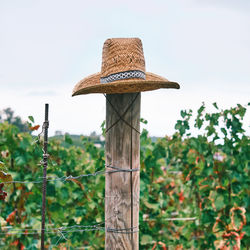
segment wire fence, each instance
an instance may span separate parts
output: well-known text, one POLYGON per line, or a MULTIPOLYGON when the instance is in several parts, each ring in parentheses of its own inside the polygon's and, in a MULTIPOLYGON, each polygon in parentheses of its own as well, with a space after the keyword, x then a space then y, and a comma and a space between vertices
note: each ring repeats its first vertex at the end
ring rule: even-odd
MULTIPOLYGON (((44 242, 43 235, 56 235, 55 243, 51 243, 50 249, 55 246, 56 246, 63 240, 69 240, 68 235, 72 233, 79 233, 93 231, 99 231, 117 233, 125 234, 129 234, 139 232, 139 228, 135 227, 131 228, 123 228, 119 229, 111 228, 105 228, 105 223, 112 218, 117 216, 117 214, 113 214, 113 215, 102 222, 90 225, 79 225, 77 224, 68 226, 54 227, 45 227, 45 205, 44 201, 46 197, 46 188, 43 197, 43 201, 42 210, 43 216, 42 220, 43 224, 41 228, 30 228, 30 226, 22 225, 20 224, 21 228, 15 228, 11 226, 5 226, 1 227, 0 232, 0 238, 3 238, 7 236, 23 236, 31 235, 41 237, 42 241, 42 249, 44 249, 44 242)), ((15 180, 4 182, 6 184, 43 184, 43 193, 46 186, 46 184, 44 188, 44 183, 49 183, 60 182, 65 183, 71 180, 78 180, 83 178, 94 177, 101 175, 110 174, 120 172, 130 172, 140 171, 140 168, 130 169, 123 169, 117 166, 108 165, 104 165, 104 169, 92 173, 77 175, 78 176, 69 175, 65 175, 60 177, 56 176, 48 176, 45 174, 44 176, 40 176, 35 180, 15 180)), ((45 143, 48 143, 48 139, 46 137, 46 128, 48 128, 48 121, 45 121, 42 127, 42 130, 34 140, 33 144, 37 146, 41 141, 41 137, 44 136, 45 143)), ((49 155, 47 152, 47 148, 42 148, 42 159, 39 164, 39 165, 47 167, 48 165, 49 155)), ((162 220, 169 221, 192 221, 196 220, 196 217, 186 218, 165 218, 162 220)), ((154 219, 147 218, 143 221, 154 221, 154 219)), ((120 116, 119 119, 123 119, 120 116)), ((110 196, 105 198, 110 198, 110 196)))
MULTIPOLYGON (((138 232, 138 230, 124 229, 120 229, 118 232, 113 229, 105 229, 105 221, 96 224, 90 225, 82 225, 64 226, 55 228, 53 227, 49 228, 49 227, 44 230, 44 234, 49 235, 57 235, 58 238, 55 244, 54 243, 51 247, 57 246, 63 238, 66 242, 68 240, 67 235, 70 233, 79 233, 93 231, 103 231, 107 230, 111 232, 125 233, 138 232)), ((109 168, 110 170, 100 170, 93 173, 86 174, 82 174, 77 176, 67 175, 59 177, 52 176, 48 176, 44 177, 42 176, 38 177, 38 180, 14 180, 3 183, 7 184, 42 184, 45 177, 46 182, 55 182, 59 181, 63 183, 72 180, 78 180, 82 178, 91 177, 95 177, 99 175, 111 174, 118 172, 128 172, 139 171, 139 169, 122 169, 116 166, 106 165, 104 167, 107 169, 109 168)), ((14 228, 11 226, 4 226, 6 227, 1 227, 0 238, 3 238, 3 236, 8 236, 15 235, 17 236, 26 235, 41 236, 41 228, 37 228, 37 229, 25 227, 26 228, 14 228)), ((197 219, 195 217, 191 218, 166 218, 163 220, 170 221, 189 221, 197 219)), ((35 142, 40 141, 42 132, 35 138, 35 142)), ((145 221, 152 221, 155 219, 145 219, 145 221)), ((107 219, 110 219, 117 215, 115 214, 107 219)), ((41 160, 40 165, 44 164, 41 160)))
MULTIPOLYGON (((106 221, 91 225, 82 225, 64 226, 56 228, 47 228, 44 230, 44 234, 49 235, 56 235, 59 237, 56 243, 52 245, 52 247, 57 246, 62 239, 68 241, 67 234, 72 233, 79 233, 93 231, 101 231, 105 232, 105 224, 106 221)), ((108 165, 105 167, 113 168, 113 170, 106 170, 97 171, 93 173, 89 174, 84 174, 77 176, 71 176, 73 175, 58 177, 54 177, 50 176, 46 177, 46 182, 54 182, 59 181, 64 182, 72 180, 80 179, 86 177, 94 177, 98 175, 108 174, 118 172, 124 171, 124 169, 120 169, 117 167, 108 165)), ((34 235, 41 236, 41 228, 35 229, 26 227, 21 229, 19 228, 14 228, 10 226, 1 227, 0 236, 7 236, 14 235, 18 236, 25 235, 34 235)), ((5 182, 5 184, 12 184, 16 183, 21 184, 39 184, 43 183, 44 177, 38 177, 42 180, 29 181, 13 180, 14 181, 5 182)), ((171 221, 192 221, 196 220, 196 217, 186 218, 165 218, 162 220, 171 221)), ((123 229, 118 230, 112 229, 106 229, 108 232, 129 233, 133 232, 138 232, 139 230, 123 229)), ((154 219, 146 219, 143 221, 154 221, 154 219)), ((113 216, 107 219, 111 219, 117 215, 115 213, 113 216)), ((133 169, 134 171, 138 171, 137 169, 133 169)))
MULTIPOLYGON (((106 168, 111 168, 114 170, 105 170, 97 171, 93 173, 89 174, 83 174, 76 176, 71 175, 58 177, 51 176, 47 176, 46 171, 43 176, 38 177, 38 180, 17 180, 7 181, 3 184, 43 184, 43 193, 42 216, 42 228, 29 228, 25 226, 25 228, 14 228, 11 226, 0 227, 0 238, 5 238, 2 236, 9 236, 16 235, 14 236, 31 235, 36 235, 41 237, 41 249, 44 249, 44 234, 49 235, 59 235, 59 237, 55 244, 50 247, 57 246, 62 239, 67 240, 67 234, 72 233, 78 232, 97 231, 105 231, 105 221, 103 222, 91 225, 82 225, 64 226, 57 228, 45 228, 45 211, 46 189, 46 182, 54 182, 58 181, 65 182, 71 180, 76 180, 85 177, 97 176, 102 174, 119 172, 124 170, 114 166, 108 166, 107 164, 106 168)), ((38 142, 40 145, 42 134, 44 137, 44 145, 42 149, 42 159, 39 164, 40 165, 44 166, 45 171, 46 169, 48 165, 49 154, 47 153, 48 137, 48 125, 49 127, 48 118, 48 103, 45 106, 45 122, 43 123, 42 130, 34 140, 33 144, 37 146, 38 142)))

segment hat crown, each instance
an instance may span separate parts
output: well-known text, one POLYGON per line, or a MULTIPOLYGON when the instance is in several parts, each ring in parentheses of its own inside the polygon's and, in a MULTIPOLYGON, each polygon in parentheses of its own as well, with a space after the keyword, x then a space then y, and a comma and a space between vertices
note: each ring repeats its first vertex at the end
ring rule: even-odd
POLYGON ((103 47, 102 62, 101 77, 106 77, 113 74, 134 70, 138 70, 144 72, 145 72, 145 61, 143 52, 142 41, 138 38, 114 38, 106 40, 103 47))

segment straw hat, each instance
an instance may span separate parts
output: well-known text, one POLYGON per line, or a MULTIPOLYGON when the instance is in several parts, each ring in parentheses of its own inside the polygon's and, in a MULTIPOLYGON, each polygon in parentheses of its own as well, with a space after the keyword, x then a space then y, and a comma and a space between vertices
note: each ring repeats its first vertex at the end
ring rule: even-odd
POLYGON ((179 89, 180 87, 178 83, 170 81, 163 77, 146 71, 142 43, 139 38, 112 38, 105 41, 103 48, 101 72, 89 76, 83 79, 74 87, 72 96, 93 93, 105 93, 110 94, 139 92, 153 90, 163 88, 172 88, 179 89))

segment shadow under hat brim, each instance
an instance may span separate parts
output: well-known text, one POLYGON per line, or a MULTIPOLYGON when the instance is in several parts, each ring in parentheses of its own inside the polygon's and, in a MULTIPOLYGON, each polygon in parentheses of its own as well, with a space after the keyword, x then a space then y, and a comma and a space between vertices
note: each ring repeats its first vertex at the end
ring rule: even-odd
POLYGON ((89 76, 83 79, 78 83, 76 85, 73 90, 72 96, 87 94, 92 93, 102 93, 111 94, 140 92, 154 90, 162 88, 170 88, 179 89, 180 87, 179 83, 169 81, 165 78, 155 74, 146 71, 146 80, 140 79, 135 79, 120 80, 108 83, 100 83, 101 73, 97 73, 89 76))

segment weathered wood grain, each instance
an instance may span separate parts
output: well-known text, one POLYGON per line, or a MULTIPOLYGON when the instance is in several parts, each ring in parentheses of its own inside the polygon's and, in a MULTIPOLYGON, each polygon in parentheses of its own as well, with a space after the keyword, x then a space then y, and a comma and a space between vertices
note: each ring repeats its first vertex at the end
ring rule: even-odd
MULTIPOLYGON (((139 198, 140 176, 140 171, 134 172, 119 172, 106 174, 105 195, 105 218, 106 224, 105 249, 114 249, 135 250, 139 249, 139 232, 130 233, 108 232, 108 229, 117 229, 134 228, 134 232, 138 230, 139 222, 139 198)), ((140 105, 141 95, 137 93, 130 93, 128 94, 117 94, 107 95, 108 100, 106 102, 106 127, 107 129, 119 119, 119 117, 109 102, 111 102, 120 115, 124 114, 128 107, 136 97, 136 100, 123 117, 128 124, 121 120, 106 133, 106 165, 116 166, 120 168, 128 169, 139 168, 140 166, 140 134, 127 125, 130 124, 138 131, 140 131, 140 105)))

